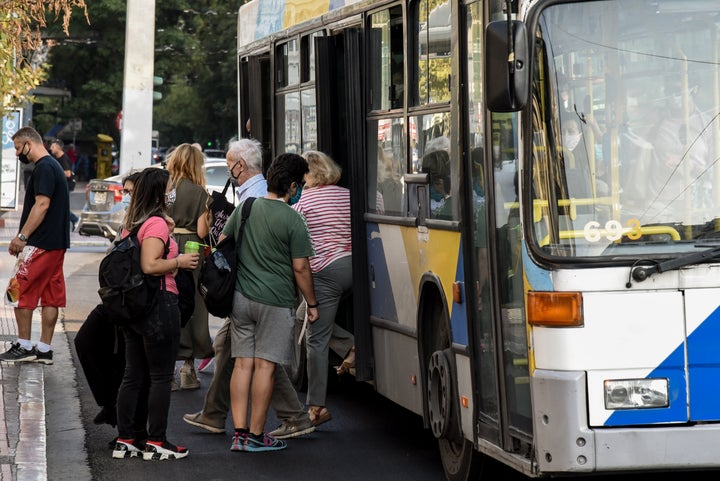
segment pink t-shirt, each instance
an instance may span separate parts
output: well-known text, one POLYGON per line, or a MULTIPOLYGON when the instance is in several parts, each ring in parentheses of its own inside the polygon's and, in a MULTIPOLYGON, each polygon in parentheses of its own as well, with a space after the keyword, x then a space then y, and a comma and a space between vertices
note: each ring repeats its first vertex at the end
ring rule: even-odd
MULTIPOLYGON (((163 243, 167 242, 169 235, 169 229, 166 221, 162 218, 154 215, 144 222, 138 232, 138 239, 141 246, 144 239, 151 237, 160 239, 163 243)), ((174 276, 169 272, 165 277, 166 290, 173 293, 179 294, 174 276)), ((170 237, 169 251, 166 259, 173 259, 178 256, 178 245, 174 239, 170 237)), ((128 232, 123 228, 123 237, 128 236, 128 232)))

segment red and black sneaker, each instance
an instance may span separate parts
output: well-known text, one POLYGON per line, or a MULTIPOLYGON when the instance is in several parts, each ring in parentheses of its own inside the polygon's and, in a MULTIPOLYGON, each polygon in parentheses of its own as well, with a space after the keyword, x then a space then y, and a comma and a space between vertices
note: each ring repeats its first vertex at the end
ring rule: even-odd
POLYGON ((188 449, 184 447, 175 445, 167 441, 147 441, 145 447, 143 454, 143 460, 159 460, 178 459, 186 457, 189 453, 188 449))
POLYGON ((120 459, 140 456, 143 453, 141 444, 136 442, 134 439, 130 439, 116 438, 115 443, 112 455, 113 458, 120 459))

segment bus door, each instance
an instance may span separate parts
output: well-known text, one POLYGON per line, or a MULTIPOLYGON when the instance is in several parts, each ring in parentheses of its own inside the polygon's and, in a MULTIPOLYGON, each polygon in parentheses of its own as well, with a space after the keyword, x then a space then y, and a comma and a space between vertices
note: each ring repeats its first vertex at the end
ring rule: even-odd
MULTIPOLYGON (((475 388, 475 422, 478 436, 511 451, 522 449, 516 439, 531 440, 532 424, 528 369, 528 350, 524 308, 524 289, 522 261, 522 241, 519 206, 518 161, 518 116, 514 113, 488 113, 485 104, 483 83, 485 74, 484 18, 483 1, 467 5, 465 32, 467 85, 465 110, 466 154, 467 189, 466 204, 473 206, 464 213, 470 241, 466 247, 468 276, 467 296, 475 295, 468 317, 475 388)), ((490 12, 490 17, 502 15, 502 12, 490 12)))
POLYGON ((339 184, 350 189, 351 203, 353 259, 353 298, 344 301, 338 314, 337 322, 354 334, 356 354, 355 367, 356 381, 372 380, 372 339, 369 323, 355 321, 368 318, 367 291, 367 254, 364 223, 365 204, 364 141, 361 61, 362 57, 361 30, 352 23, 341 30, 330 30, 329 35, 314 35, 314 72, 317 116, 317 149, 329 154, 342 168, 342 177, 339 184))
POLYGON ((265 53, 241 59, 239 67, 239 82, 242 95, 239 112, 239 129, 242 137, 253 138, 261 142, 263 150, 263 172, 266 171, 273 156, 272 147, 272 84, 269 54, 265 53))

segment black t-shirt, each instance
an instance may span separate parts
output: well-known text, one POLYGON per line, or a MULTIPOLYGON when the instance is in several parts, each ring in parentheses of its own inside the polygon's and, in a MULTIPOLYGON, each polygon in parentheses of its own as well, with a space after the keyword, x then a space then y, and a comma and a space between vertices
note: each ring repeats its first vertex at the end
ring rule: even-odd
MULTIPOLYGON (((65 153, 60 157, 55 159, 61 164, 63 171, 71 171, 71 163, 69 157, 65 153)), ((74 184, 72 177, 66 177, 65 176, 69 191, 74 189, 74 185, 72 185, 71 186, 71 182, 74 184)))
POLYGON ((47 250, 66 249, 70 247, 70 237, 69 194, 65 175, 62 166, 52 156, 48 155, 37 161, 27 186, 20 222, 20 232, 26 222, 30 212, 35 203, 37 195, 43 195, 50 198, 50 205, 43 220, 36 230, 29 236, 28 244, 47 250))

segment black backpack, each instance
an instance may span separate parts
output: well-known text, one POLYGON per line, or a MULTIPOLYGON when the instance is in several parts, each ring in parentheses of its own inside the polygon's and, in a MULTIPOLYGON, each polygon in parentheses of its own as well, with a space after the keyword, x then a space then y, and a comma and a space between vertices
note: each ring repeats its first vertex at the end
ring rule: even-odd
POLYGON ((245 223, 248 217, 255 198, 251 197, 244 201, 241 213, 242 214, 237 243, 233 237, 229 236, 222 240, 205 260, 201 269, 198 285, 198 290, 204 301, 209 313, 215 316, 223 318, 229 316, 232 310, 235 284, 237 272, 237 251, 240 247, 245 223))
MULTIPOLYGON (((110 251, 102 260, 99 267, 99 282, 100 288, 98 292, 108 318, 111 322, 120 325, 128 325, 145 318, 155 305, 161 284, 161 278, 164 282, 164 276, 154 276, 143 273, 140 262, 140 244, 137 236, 138 228, 126 237, 118 241, 110 251)), ((167 256, 167 245, 166 252, 163 257, 167 256)))

